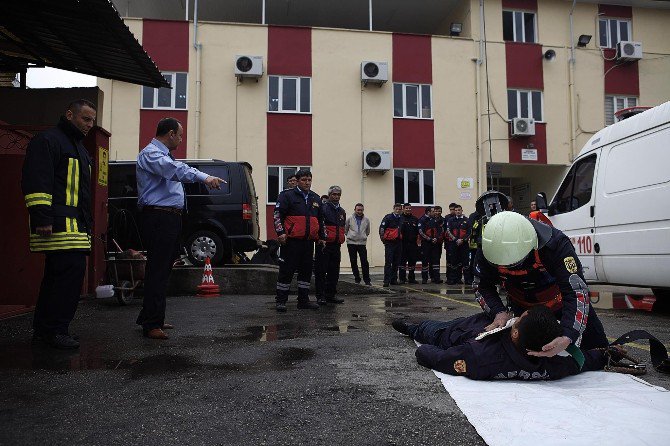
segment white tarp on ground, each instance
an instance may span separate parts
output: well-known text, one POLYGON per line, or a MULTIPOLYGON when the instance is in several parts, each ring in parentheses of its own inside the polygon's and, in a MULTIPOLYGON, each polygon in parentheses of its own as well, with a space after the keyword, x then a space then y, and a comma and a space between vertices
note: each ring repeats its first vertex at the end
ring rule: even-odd
POLYGON ((526 382, 509 380, 493 381, 476 381, 435 372, 446 389, 473 426, 489 446, 525 445, 540 446, 565 445, 618 445, 653 446, 670 445, 670 392, 629 375, 604 372, 587 372, 557 381, 534 381, 526 382))

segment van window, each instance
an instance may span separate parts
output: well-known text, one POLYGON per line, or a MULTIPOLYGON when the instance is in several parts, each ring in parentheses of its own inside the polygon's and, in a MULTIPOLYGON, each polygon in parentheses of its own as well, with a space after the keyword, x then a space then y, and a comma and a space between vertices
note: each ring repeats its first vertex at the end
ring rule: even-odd
POLYGON ((592 192, 596 159, 596 155, 592 155, 579 161, 573 165, 560 187, 553 202, 550 207, 550 214, 553 215, 572 211, 581 207, 590 201, 592 192))
POLYGON ((136 168, 135 164, 129 164, 127 165, 122 164, 118 165, 110 165, 109 185, 108 194, 110 198, 137 197, 136 168))
POLYGON ((220 185, 221 189, 208 189, 204 183, 197 182, 195 183, 184 183, 185 193, 188 195, 221 195, 230 194, 230 175, 228 166, 214 165, 193 165, 191 166, 211 176, 216 176, 226 181, 227 182, 220 185))

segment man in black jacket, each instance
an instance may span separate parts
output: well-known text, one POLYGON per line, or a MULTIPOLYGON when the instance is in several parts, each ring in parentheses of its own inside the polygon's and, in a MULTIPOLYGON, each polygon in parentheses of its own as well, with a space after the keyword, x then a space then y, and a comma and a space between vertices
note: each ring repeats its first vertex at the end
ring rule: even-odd
POLYGON ((91 208, 91 159, 81 142, 96 122, 96 107, 88 100, 78 100, 69 104, 56 127, 35 136, 28 145, 23 167, 22 188, 30 217, 30 252, 43 252, 45 256, 44 272, 33 320, 34 338, 59 349, 74 349, 79 347, 78 337, 69 335, 69 326, 77 308, 86 268, 86 258, 91 248, 92 213, 91 208))
POLYGON ((318 305, 327 305, 328 303, 341 304, 344 300, 336 296, 340 270, 341 256, 341 246, 345 240, 346 211, 339 205, 342 192, 340 186, 331 186, 328 191, 328 200, 323 205, 324 222, 326 230, 326 241, 325 246, 317 246, 314 261, 316 297, 318 305))
POLYGON ((403 208, 403 221, 401 225, 402 243, 402 249, 399 272, 399 282, 402 284, 407 283, 414 284, 418 283, 415 279, 415 269, 418 258, 418 248, 417 244, 418 230, 418 219, 412 213, 412 208, 410 203, 404 203, 403 208))
POLYGON ((383 287, 397 284, 398 270, 402 253, 402 243, 401 226, 403 219, 401 215, 402 205, 396 202, 393 207, 393 212, 385 216, 380 224, 379 233, 381 240, 385 248, 385 257, 383 287))

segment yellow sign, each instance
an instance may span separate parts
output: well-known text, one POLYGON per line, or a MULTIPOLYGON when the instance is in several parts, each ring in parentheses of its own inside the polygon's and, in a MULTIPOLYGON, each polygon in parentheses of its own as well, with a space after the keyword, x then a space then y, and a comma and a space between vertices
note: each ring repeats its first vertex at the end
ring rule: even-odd
POLYGON ((101 186, 107 186, 108 182, 108 149, 98 145, 98 184, 101 186))

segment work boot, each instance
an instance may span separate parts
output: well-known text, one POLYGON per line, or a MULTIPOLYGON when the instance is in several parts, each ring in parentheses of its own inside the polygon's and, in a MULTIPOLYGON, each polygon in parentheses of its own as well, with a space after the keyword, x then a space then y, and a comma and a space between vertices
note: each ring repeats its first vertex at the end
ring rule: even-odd
POLYGON ((388 287, 391 285, 387 282, 384 282, 383 285, 383 287, 388 287))
POLYGON ((42 336, 41 340, 50 346, 58 349, 67 350, 77 349, 80 345, 78 341, 74 340, 73 338, 66 334, 52 334, 42 336))
POLYGON ((327 305, 327 301, 326 298, 322 297, 318 297, 317 300, 317 304, 320 305, 327 305))
POLYGON ((298 302, 297 307, 299 309, 307 309, 318 310, 319 308, 319 304, 315 302, 306 301, 304 302, 298 302))
POLYGON ((283 303, 279 302, 277 303, 276 304, 276 311, 281 313, 285 313, 287 310, 287 308, 286 303, 283 303))
POLYGON ((409 336, 411 336, 411 329, 414 325, 409 323, 402 319, 397 319, 392 322, 392 327, 397 331, 404 335, 409 336))
POLYGON ((325 298, 327 303, 340 304, 344 303, 344 299, 334 296, 332 297, 325 298))
POLYGON ((420 283, 425 284, 429 283, 428 282, 428 279, 426 278, 422 278, 422 282, 420 283))
POLYGON ((359 284, 361 282, 361 278, 359 277, 357 277, 353 280, 355 280, 355 283, 359 284))

